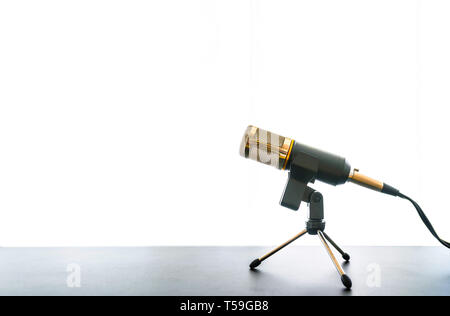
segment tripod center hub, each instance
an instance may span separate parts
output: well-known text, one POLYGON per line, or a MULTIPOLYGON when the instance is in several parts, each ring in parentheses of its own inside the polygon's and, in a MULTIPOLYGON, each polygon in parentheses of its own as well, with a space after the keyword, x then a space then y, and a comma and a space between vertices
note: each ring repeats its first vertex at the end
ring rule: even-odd
POLYGON ((313 235, 317 235, 317 231, 324 231, 325 229, 325 221, 321 220, 311 220, 311 219, 306 222, 306 227, 308 234, 313 235))

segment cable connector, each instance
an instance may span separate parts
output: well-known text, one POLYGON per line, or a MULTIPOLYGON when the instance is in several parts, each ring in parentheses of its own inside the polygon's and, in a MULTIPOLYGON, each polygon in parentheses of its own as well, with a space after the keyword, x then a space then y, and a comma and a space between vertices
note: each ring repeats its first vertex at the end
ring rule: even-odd
POLYGON ((399 194, 399 190, 385 183, 383 183, 383 188, 382 186, 381 192, 387 194, 394 196, 398 196, 399 194))

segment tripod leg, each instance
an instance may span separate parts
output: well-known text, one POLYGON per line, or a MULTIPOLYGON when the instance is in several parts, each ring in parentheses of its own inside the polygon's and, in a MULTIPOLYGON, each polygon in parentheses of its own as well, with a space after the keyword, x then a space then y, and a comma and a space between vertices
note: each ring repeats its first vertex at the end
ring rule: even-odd
POLYGON ((345 253, 328 235, 324 232, 322 232, 324 236, 333 246, 342 256, 344 260, 348 262, 350 259, 350 258, 349 254, 345 253))
POLYGON ((260 265, 262 261, 266 260, 268 258, 277 252, 291 243, 302 236, 307 233, 307 230, 306 229, 301 232, 284 243, 271 251, 263 256, 251 262, 251 264, 249 265, 251 269, 253 269, 260 265))
POLYGON ((319 238, 329 255, 337 270, 341 277, 341 280, 344 285, 347 289, 351 289, 352 283, 351 279, 347 276, 338 262, 335 257, 324 236, 323 232, 319 230, 320 231, 317 231, 319 238))

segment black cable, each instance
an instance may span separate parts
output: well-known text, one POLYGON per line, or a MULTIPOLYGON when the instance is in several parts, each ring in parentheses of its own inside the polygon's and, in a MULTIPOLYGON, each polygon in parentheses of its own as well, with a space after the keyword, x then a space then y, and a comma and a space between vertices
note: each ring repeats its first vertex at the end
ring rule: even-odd
POLYGON ((450 248, 450 243, 440 238, 434 229, 432 225, 419 205, 413 200, 407 196, 399 192, 398 191, 397 195, 402 198, 409 200, 414 206, 425 225, 434 237, 443 245, 448 248, 450 248))

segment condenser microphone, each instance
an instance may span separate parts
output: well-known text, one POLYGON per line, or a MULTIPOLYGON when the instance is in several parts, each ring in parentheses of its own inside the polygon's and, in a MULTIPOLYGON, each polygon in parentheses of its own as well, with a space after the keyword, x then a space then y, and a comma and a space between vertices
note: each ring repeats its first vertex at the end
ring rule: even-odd
POLYGON ((450 244, 439 237, 433 228, 431 224, 418 204, 395 188, 387 184, 362 174, 357 168, 352 168, 346 159, 337 155, 305 145, 290 138, 279 135, 251 125, 247 127, 242 139, 240 147, 240 155, 246 158, 257 161, 264 164, 270 165, 278 169, 289 171, 288 180, 281 199, 280 204, 285 207, 295 210, 299 208, 301 202, 308 183, 312 183, 316 180, 333 185, 343 184, 347 182, 351 182, 377 191, 409 200, 413 204, 422 220, 434 237, 446 247, 450 249, 450 244))
POLYGON ((290 138, 279 135, 251 125, 247 127, 241 142, 240 151, 241 156, 269 165, 282 170, 290 170, 302 164, 307 160, 311 161, 315 160, 317 164, 317 169, 310 181, 318 180, 333 185, 343 184, 349 181, 374 190, 393 195, 397 195, 398 191, 393 187, 364 175, 360 173, 358 169, 352 169, 348 161, 344 158, 334 154, 315 148, 305 145, 290 138))

